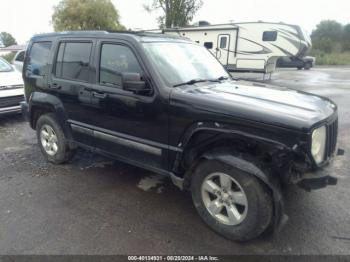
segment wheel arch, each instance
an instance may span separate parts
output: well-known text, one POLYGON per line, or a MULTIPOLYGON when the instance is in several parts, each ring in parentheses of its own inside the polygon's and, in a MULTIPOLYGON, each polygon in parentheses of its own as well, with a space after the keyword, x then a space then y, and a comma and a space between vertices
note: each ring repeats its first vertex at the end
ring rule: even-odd
POLYGON ((67 123, 67 115, 65 111, 64 107, 61 101, 54 95, 41 92, 33 92, 29 104, 29 119, 31 128, 35 129, 38 120, 41 115, 49 113, 53 113, 55 116, 58 122, 62 127, 64 133, 67 138, 72 139, 72 132, 69 125, 67 123))
POLYGON ((274 215, 272 223, 270 227, 272 231, 278 231, 285 225, 288 220, 288 216, 285 214, 284 207, 284 202, 282 192, 281 185, 278 179, 274 177, 272 173, 265 170, 255 162, 251 160, 244 159, 241 157, 233 155, 226 151, 222 150, 214 150, 204 153, 196 163, 197 166, 201 161, 207 160, 211 160, 218 161, 231 166, 242 171, 246 173, 254 176, 267 187, 270 192, 272 196, 273 200, 274 215))
POLYGON ((289 152, 294 151, 289 146, 281 142, 250 133, 237 128, 232 128, 232 126, 226 126, 217 122, 207 123, 200 122, 194 125, 193 125, 186 131, 178 145, 182 150, 177 153, 175 162, 173 168, 173 172, 176 174, 184 174, 192 165, 195 161, 205 153, 215 148, 226 148, 227 151, 231 153, 237 153, 243 150, 243 148, 251 148, 259 146, 262 149, 267 152, 289 152))
MULTIPOLYGON (((230 128, 225 128, 224 125, 217 123, 200 123, 198 126, 187 131, 179 145, 181 145, 183 149, 176 157, 175 165, 173 170, 175 174, 184 171, 182 176, 183 188, 189 188, 192 174, 194 170, 201 161, 206 160, 216 160, 234 167, 254 176, 266 186, 271 192, 274 204, 274 219, 272 227, 274 230, 279 229, 285 224, 288 219, 284 212, 284 206, 280 180, 276 174, 270 170, 265 170, 263 165, 260 164, 255 157, 246 152, 242 154, 239 150, 232 150, 232 143, 241 147, 259 146, 274 155, 278 155, 283 154, 287 155, 287 162, 294 149, 283 143, 257 135, 230 128), (200 141, 198 146, 195 141, 200 141), (181 169, 183 164, 187 165, 181 169), (193 155, 192 150, 196 151, 193 155)), ((278 159, 272 159, 271 165, 273 166, 278 159)))

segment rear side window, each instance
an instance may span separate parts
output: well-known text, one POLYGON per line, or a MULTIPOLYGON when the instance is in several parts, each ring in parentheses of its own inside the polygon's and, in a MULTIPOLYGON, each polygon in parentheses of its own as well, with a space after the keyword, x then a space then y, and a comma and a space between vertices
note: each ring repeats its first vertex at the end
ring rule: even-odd
POLYGON ((277 31, 265 31, 263 34, 263 41, 276 41, 277 39, 277 31))
POLYGON ((122 80, 121 77, 121 73, 137 73, 142 74, 142 70, 133 52, 127 47, 122 45, 110 44, 103 44, 101 49, 100 70, 100 84, 110 84, 119 86, 122 80))
POLYGON ((34 42, 32 46, 30 51, 28 63, 27 70, 31 75, 34 75, 43 76, 47 74, 48 60, 52 43, 50 42, 34 42))
POLYGON ((55 73, 56 77, 67 79, 83 81, 87 82, 89 78, 89 65, 92 47, 92 43, 64 42, 60 43, 56 61, 55 69, 55 73))

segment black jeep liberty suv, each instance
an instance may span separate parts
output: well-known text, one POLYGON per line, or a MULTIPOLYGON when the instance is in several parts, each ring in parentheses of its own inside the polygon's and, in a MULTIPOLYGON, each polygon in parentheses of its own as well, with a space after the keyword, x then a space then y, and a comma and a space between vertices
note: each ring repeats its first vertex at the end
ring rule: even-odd
POLYGON ((283 186, 296 183, 307 191, 336 183, 336 179, 322 171, 336 153, 338 127, 337 106, 329 99, 285 88, 233 80, 217 60, 203 46, 178 37, 138 32, 112 33, 100 31, 44 34, 35 36, 28 43, 23 72, 26 102, 22 103, 22 110, 32 128, 36 130, 41 151, 49 161, 58 164, 68 161, 77 147, 82 147, 169 177, 180 188, 191 191, 194 205, 202 219, 214 230, 229 239, 243 241, 255 238, 263 233, 280 227, 286 220, 283 207, 283 186))

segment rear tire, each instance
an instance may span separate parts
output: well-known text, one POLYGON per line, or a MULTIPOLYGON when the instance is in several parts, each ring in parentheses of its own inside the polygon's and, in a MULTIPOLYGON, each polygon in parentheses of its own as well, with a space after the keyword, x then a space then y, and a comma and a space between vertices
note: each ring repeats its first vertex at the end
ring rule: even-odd
POLYGON ((254 176, 238 169, 234 167, 215 160, 205 160, 198 165, 192 177, 191 186, 193 202, 199 214, 206 224, 216 232, 231 240, 240 241, 247 241, 255 238, 262 234, 268 227, 271 223, 273 216, 273 203, 271 194, 265 185, 258 179, 254 176), (209 192, 215 189, 215 193, 209 192), (229 186, 224 187, 225 183, 229 186), (221 193, 216 192, 219 190, 221 193))
POLYGON ((60 125, 57 120, 56 116, 52 113, 48 113, 40 116, 37 122, 36 126, 36 130, 38 142, 41 150, 46 159, 50 162, 57 164, 61 164, 66 162, 72 158, 74 152, 69 146, 68 142, 60 125))

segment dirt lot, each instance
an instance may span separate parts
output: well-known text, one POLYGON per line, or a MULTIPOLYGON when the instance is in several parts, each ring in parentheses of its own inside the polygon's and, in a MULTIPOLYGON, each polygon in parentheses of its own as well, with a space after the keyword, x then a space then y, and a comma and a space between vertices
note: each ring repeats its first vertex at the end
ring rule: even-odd
POLYGON ((350 254, 350 181, 349 177, 350 163, 350 68, 317 68, 310 71, 282 70, 273 75, 272 83, 327 96, 334 100, 339 106, 340 124, 339 146, 348 151, 346 155, 337 159, 331 173, 338 178, 338 185, 310 193, 292 187, 286 193, 286 210, 290 218, 289 222, 278 235, 265 237, 245 244, 239 244, 229 241, 214 233, 201 221, 192 205, 190 195, 177 189, 168 180, 146 171, 81 150, 69 165, 55 166, 47 163, 42 156, 36 143, 35 133, 20 116, 0 118, 0 254, 350 254))

